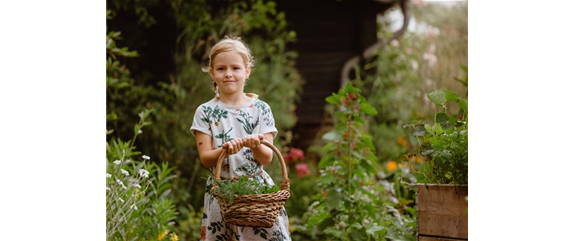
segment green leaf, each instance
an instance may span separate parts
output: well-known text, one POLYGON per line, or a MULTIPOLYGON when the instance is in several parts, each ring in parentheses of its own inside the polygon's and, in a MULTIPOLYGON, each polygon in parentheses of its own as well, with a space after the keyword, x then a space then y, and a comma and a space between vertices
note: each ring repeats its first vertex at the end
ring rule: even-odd
POLYGON ((361 161, 360 165, 369 173, 375 175, 377 174, 377 172, 375 168, 365 160, 361 160, 361 161))
POLYGON ((358 92, 356 88, 354 88, 352 84, 350 83, 352 82, 348 82, 345 87, 344 89, 345 93, 351 93, 358 94, 358 92))
POLYGON ((327 210, 332 210, 334 209, 339 210, 342 204, 343 198, 343 196, 341 192, 338 192, 334 189, 332 188, 327 191, 326 202, 325 202, 327 210))
POLYGON ((462 109, 466 112, 468 113, 468 101, 465 99, 461 97, 461 99, 460 97, 458 103, 461 108, 462 109))
POLYGON ((424 150, 423 150, 421 154, 426 156, 432 154, 434 151, 434 149, 426 149, 424 150))
POLYGON ((334 93, 333 94, 325 99, 328 103, 339 105, 337 104, 341 104, 337 94, 334 93))
POLYGON ((359 138, 365 146, 367 146, 372 151, 376 150, 372 142, 372 137, 370 135, 364 134, 363 135, 359 137, 359 138))
POLYGON ((442 89, 442 90, 446 95, 445 94, 446 101, 458 101, 458 100, 460 97, 455 93, 451 91, 446 89, 442 89))
POLYGON ((440 124, 441 125, 443 129, 449 129, 453 127, 453 122, 454 122, 457 120, 453 118, 445 113, 438 113, 436 117, 436 122, 440 124))
POLYGON ((328 141, 332 141, 336 140, 338 136, 336 131, 334 130, 332 131, 331 131, 327 133, 322 136, 323 139, 328 141))
POLYGON ((418 136, 420 137, 425 136, 427 132, 426 131, 424 125, 418 125, 414 127, 412 133, 414 136, 418 136))
POLYGON ((374 225, 370 227, 366 230, 367 234, 372 235, 374 236, 376 232, 377 232, 384 229, 384 227, 383 226, 379 226, 375 224, 376 225, 374 225))
POLYGON ((446 93, 442 90, 436 90, 428 94, 427 95, 427 96, 435 105, 444 107, 444 103, 446 102, 446 93))
POLYGON ((328 166, 332 164, 333 160, 333 159, 330 158, 329 155, 324 155, 321 159, 318 165, 318 168, 323 169, 328 166))
POLYGON ((360 105, 360 110, 365 113, 371 115, 376 115, 378 113, 376 109, 368 103, 366 102, 362 102, 360 105))

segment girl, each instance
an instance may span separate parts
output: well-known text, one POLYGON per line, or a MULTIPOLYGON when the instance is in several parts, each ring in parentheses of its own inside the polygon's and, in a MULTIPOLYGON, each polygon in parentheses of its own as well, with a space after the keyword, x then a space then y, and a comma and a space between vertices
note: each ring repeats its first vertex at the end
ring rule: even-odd
MULTIPOLYGON (((221 170, 221 179, 233 179, 245 175, 258 181, 270 185, 274 184, 269 175, 263 170, 263 166, 268 165, 273 157, 273 151, 268 147, 260 144, 264 137, 269 143, 273 143, 273 139, 277 134, 272 113, 268 104, 258 99, 256 94, 244 94, 244 87, 254 64, 253 58, 250 51, 239 38, 230 38, 226 37, 213 47, 209 56, 209 63, 203 72, 208 72, 213 80, 213 86, 215 93, 215 98, 199 106, 195 113, 193 123, 190 129, 196 138, 197 146, 202 164, 213 173, 218 158, 224 149, 228 149, 228 157, 224 160, 221 170)), ((289 232, 288 219, 285 209, 278 216, 273 227, 266 229, 237 226, 224 223, 218 202, 210 192, 214 181, 209 177, 206 185, 201 233, 201 240, 291 240, 289 232)))

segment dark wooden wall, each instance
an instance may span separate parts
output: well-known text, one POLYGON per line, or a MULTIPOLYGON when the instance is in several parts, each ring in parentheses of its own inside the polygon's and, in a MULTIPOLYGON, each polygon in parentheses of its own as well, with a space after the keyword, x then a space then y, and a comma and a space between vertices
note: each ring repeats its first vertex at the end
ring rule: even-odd
POLYGON ((383 3, 375 1, 356 1, 318 0, 277 0, 277 10, 285 12, 289 29, 296 31, 297 35, 297 42, 289 48, 298 51, 298 57, 296 63, 296 67, 306 82, 303 88, 302 100, 296 111, 298 122, 294 129, 294 146, 305 149, 311 145, 321 127, 321 123, 325 120, 328 125, 329 117, 324 117, 325 98, 340 89, 341 70, 346 61, 352 57, 360 54, 369 46, 377 41, 377 30, 376 15, 383 12, 392 7, 393 3, 383 3))

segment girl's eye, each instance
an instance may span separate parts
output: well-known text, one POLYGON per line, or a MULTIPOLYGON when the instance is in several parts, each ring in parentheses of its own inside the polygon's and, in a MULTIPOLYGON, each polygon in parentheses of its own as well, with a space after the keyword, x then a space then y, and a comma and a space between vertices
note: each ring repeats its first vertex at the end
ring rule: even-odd
POLYGON ((217 70, 223 70, 223 68, 217 68, 217 70))
POLYGON ((233 68, 236 70, 237 70, 241 69, 238 67, 233 68))

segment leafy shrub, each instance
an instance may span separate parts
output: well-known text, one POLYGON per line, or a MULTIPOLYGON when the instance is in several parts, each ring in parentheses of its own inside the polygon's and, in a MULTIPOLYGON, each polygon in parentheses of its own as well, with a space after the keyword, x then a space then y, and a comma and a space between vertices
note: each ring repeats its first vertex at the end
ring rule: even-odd
POLYGON ((318 182, 323 191, 314 197, 316 201, 310 206, 303 218, 307 225, 307 229, 314 235, 326 235, 329 239, 344 240, 349 240, 353 239, 364 240, 368 237, 378 239, 384 236, 383 226, 379 223, 382 217, 381 206, 376 203, 379 198, 373 187, 374 177, 377 173, 375 169, 376 158, 373 152, 374 147, 370 137, 365 131, 363 114, 376 114, 374 108, 370 105, 366 101, 349 82, 344 88, 325 99, 339 109, 335 113, 335 129, 322 137, 329 142, 323 148, 326 154, 322 158, 319 164, 321 175, 318 182))
MULTIPOLYGON (((134 159, 142 153, 135 150, 134 142, 143 127, 152 123, 145 121, 151 111, 140 112, 140 122, 134 126, 134 138, 126 142, 118 138, 106 143, 107 154, 106 209, 107 213, 106 224, 106 232, 108 240, 148 240, 155 239, 162 240, 170 230, 176 217, 175 205, 168 197, 171 185, 169 181, 176 176, 171 174, 174 168, 169 168, 167 162, 160 166, 150 161, 148 156, 143 155, 141 160, 134 159)), ((171 234, 171 239, 177 239, 177 234, 171 234)))
POLYGON ((466 99, 459 96, 455 93, 446 89, 438 89, 426 95, 435 105, 444 109, 444 112, 438 112, 435 114, 434 123, 429 123, 421 124, 420 120, 415 121, 406 127, 411 127, 413 135, 419 139, 420 147, 420 154, 426 158, 426 160, 419 170, 418 181, 426 183, 464 184, 468 184, 468 103, 466 99), (459 116, 452 116, 447 114, 448 102, 456 102, 460 108, 459 116))

